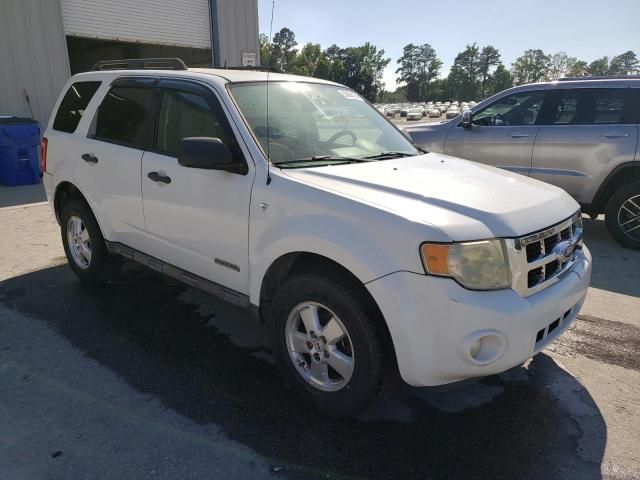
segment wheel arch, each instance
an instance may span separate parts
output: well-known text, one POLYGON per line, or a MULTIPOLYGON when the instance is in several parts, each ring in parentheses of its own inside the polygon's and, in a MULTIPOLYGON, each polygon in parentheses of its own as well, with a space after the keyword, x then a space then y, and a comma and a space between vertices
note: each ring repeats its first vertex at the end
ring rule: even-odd
POLYGON ((585 213, 596 215, 603 213, 607 203, 611 196, 619 189, 632 182, 640 180, 640 161, 633 161, 619 165, 608 175, 599 188, 594 197, 593 202, 588 205, 584 206, 585 213))
POLYGON ((270 322, 269 313, 269 307, 276 292, 286 279, 297 272, 319 267, 332 269, 343 277, 358 287, 361 293, 377 312, 381 320, 380 331, 384 338, 384 343, 387 350, 397 365, 397 358, 391 334, 386 321, 379 306, 365 285, 355 274, 335 260, 320 254, 303 251, 297 251, 284 254, 273 261, 266 271, 261 283, 258 310, 261 321, 266 323, 270 322))
POLYGON ((104 239, 104 229, 100 218, 86 196, 84 194, 74 183, 64 180, 57 184, 53 199, 54 212, 59 225, 61 222, 61 214, 65 204, 67 202, 71 199, 75 199, 79 200, 87 205, 97 222, 104 239))

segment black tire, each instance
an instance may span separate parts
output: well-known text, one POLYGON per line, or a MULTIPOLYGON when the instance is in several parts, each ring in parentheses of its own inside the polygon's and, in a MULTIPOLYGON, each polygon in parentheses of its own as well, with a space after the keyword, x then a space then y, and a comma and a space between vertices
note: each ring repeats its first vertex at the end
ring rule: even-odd
POLYGON ((69 265, 77 277, 84 282, 91 284, 100 284, 110 282, 117 276, 121 262, 121 258, 108 252, 99 226, 89 206, 80 199, 70 199, 63 207, 60 217, 62 242, 69 265), (91 258, 86 268, 81 268, 73 257, 70 248, 67 232, 67 227, 72 217, 79 217, 84 225, 89 236, 91 249, 91 258))
MULTIPOLYGON (((609 200, 605 209, 605 221, 608 230, 615 240, 625 247, 633 249, 640 250, 640 228, 638 228, 637 235, 633 238, 625 233, 619 223, 619 213, 624 203, 635 196, 640 196, 640 181, 635 181, 624 186, 614 193, 609 200)), ((640 203, 635 201, 636 204, 640 205, 640 203)))
POLYGON ((383 329, 383 319, 379 311, 357 282, 343 275, 327 272, 325 268, 294 275, 286 280, 275 296, 271 305, 270 328, 273 351, 286 384, 307 407, 311 406, 325 415, 338 418, 356 417, 374 402, 383 398, 385 393, 396 383, 398 377, 396 360, 383 329), (285 334, 287 319, 294 308, 304 302, 316 302, 329 308, 343 323, 353 344, 354 366, 350 380, 339 390, 330 392, 321 390, 307 382, 297 370, 289 353, 285 334))

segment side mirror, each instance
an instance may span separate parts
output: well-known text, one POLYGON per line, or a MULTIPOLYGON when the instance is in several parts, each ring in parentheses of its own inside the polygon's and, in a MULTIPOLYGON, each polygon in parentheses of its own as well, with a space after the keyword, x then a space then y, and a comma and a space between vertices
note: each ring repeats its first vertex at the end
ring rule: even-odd
POLYGON ((472 115, 470 110, 467 110, 462 113, 462 117, 461 122, 460 124, 463 128, 468 129, 472 127, 472 115))
POLYGON ((245 164, 234 160, 232 153, 229 149, 219 138, 205 137, 190 137, 182 139, 181 145, 182 147, 182 152, 178 159, 178 163, 183 167, 227 171, 232 173, 247 174, 247 168, 245 164))

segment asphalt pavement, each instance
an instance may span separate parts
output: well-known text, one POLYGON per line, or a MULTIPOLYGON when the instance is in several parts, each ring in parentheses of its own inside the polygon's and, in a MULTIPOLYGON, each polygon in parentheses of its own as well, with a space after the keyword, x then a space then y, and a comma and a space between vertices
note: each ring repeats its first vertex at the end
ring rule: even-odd
POLYGON ((616 479, 640 479, 640 253, 621 248, 608 237, 602 221, 585 219, 586 241, 595 257, 592 287, 580 318, 556 343, 520 368, 461 386, 421 389, 401 385, 384 401, 354 421, 331 420, 296 402, 282 384, 261 329, 247 314, 210 296, 135 265, 127 265, 116 283, 95 288, 80 283, 65 263, 59 229, 48 206, 35 194, 0 189, 0 479, 172 479, 247 478, 616 479))

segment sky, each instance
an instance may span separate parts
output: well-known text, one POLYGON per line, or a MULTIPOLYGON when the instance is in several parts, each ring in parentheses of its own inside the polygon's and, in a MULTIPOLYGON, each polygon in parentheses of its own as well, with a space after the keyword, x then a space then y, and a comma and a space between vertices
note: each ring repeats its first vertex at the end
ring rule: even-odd
MULTIPOLYGON (((383 76, 387 90, 395 90, 395 70, 404 45, 430 43, 444 64, 440 76, 446 75, 456 56, 468 44, 476 42, 481 46, 492 45, 499 49, 504 64, 510 68, 513 61, 527 49, 542 49, 547 55, 561 51, 589 62, 606 55, 611 57, 632 49, 640 56, 640 0, 453 0, 325 0, 275 0, 275 11, 273 21, 273 33, 286 26, 295 32, 297 42, 302 45, 308 42, 318 43, 324 48, 334 43, 342 47, 361 45, 368 41, 384 51, 391 61, 383 76)), ((272 0, 258 0, 260 32, 269 34, 272 0)))

